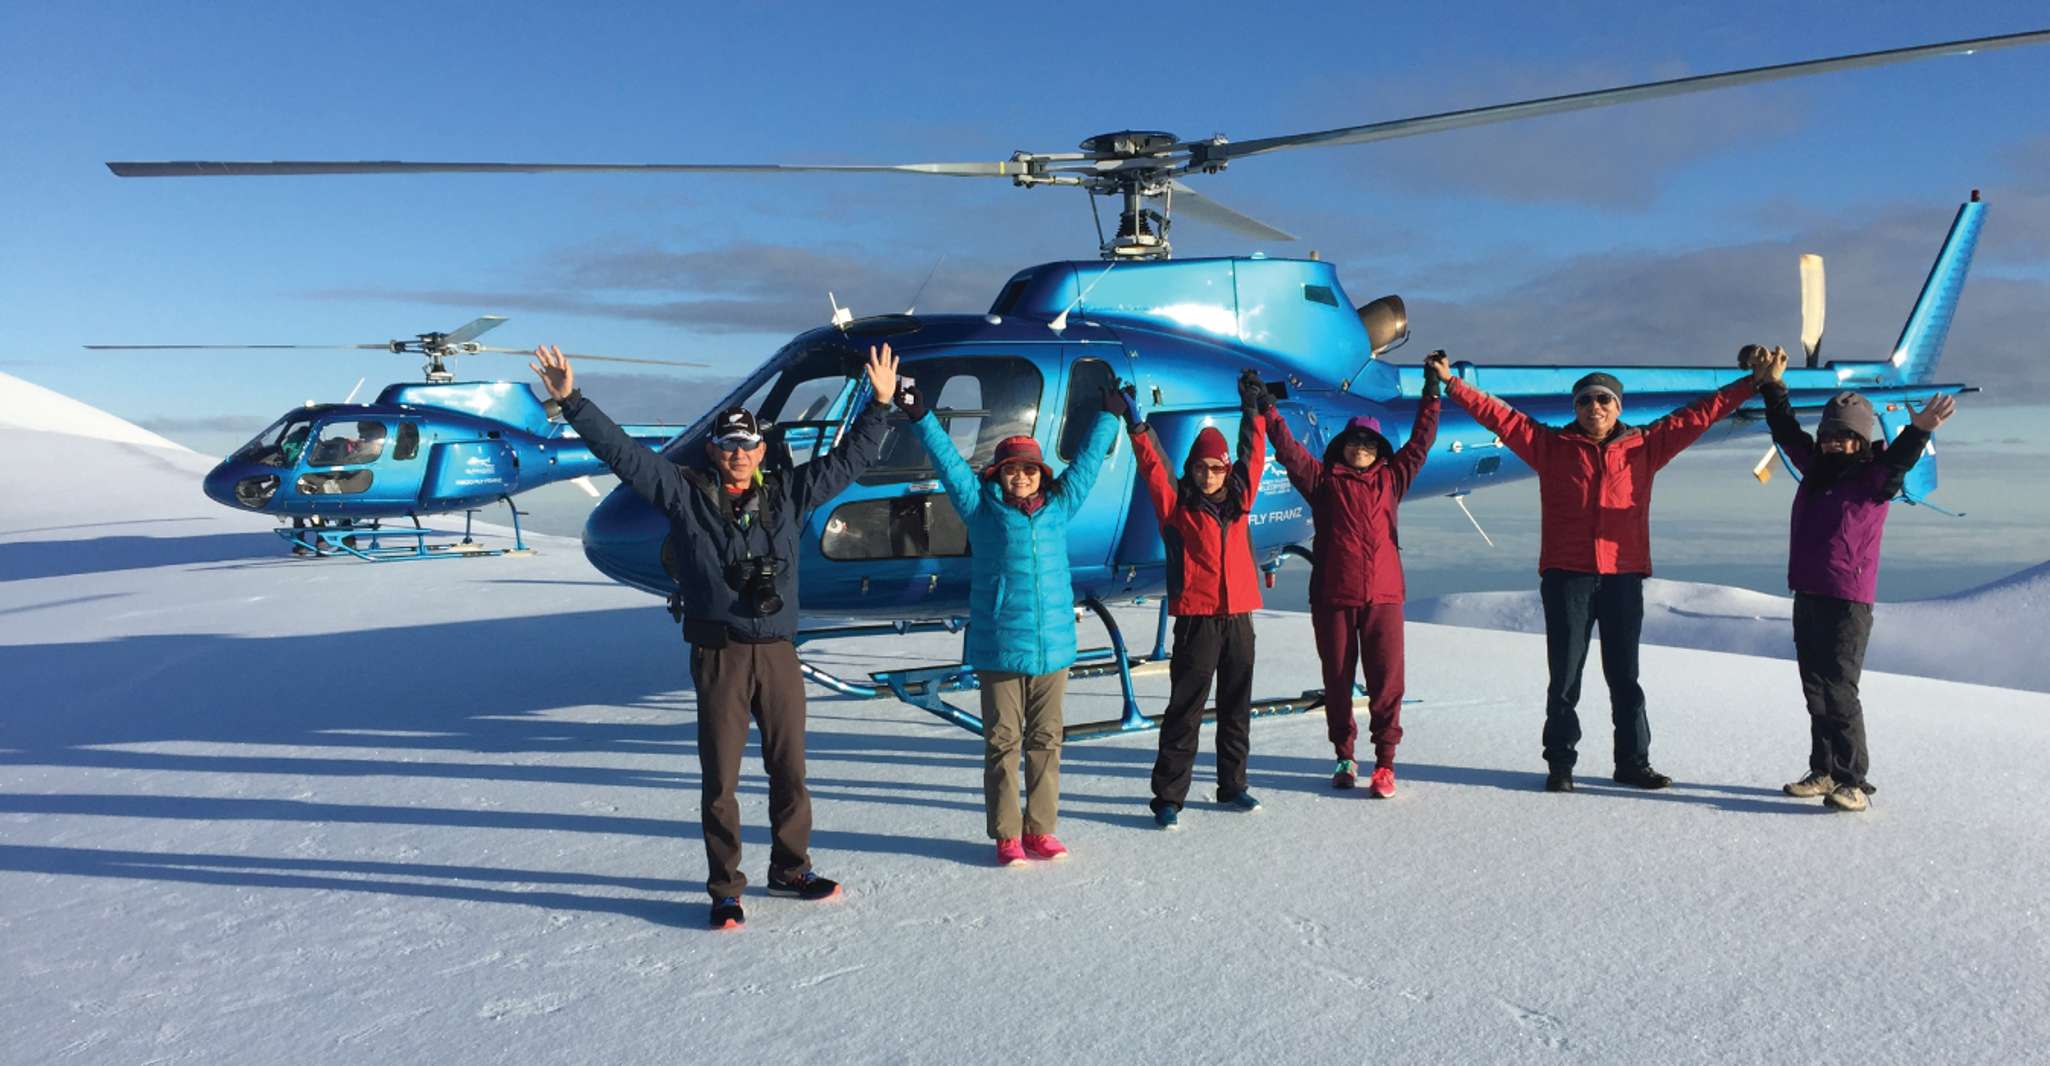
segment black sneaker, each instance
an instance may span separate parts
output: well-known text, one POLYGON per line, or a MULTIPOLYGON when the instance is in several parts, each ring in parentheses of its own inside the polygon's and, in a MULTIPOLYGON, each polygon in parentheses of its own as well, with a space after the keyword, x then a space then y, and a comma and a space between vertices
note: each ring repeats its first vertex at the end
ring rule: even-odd
POLYGON ((1652 769, 1649 765, 1632 768, 1618 768, 1613 778, 1617 783, 1647 790, 1664 789, 1672 784, 1671 778, 1652 769))
POLYGON ((709 919, 709 927, 714 930, 737 930, 744 927, 745 919, 744 911, 738 897, 715 897, 711 907, 709 919))
POLYGON ((1559 793, 1572 793, 1575 789, 1572 772, 1570 768, 1556 767, 1549 771, 1545 781, 1544 789, 1548 792, 1559 793))
POLYGON ((813 871, 807 871, 797 877, 787 881, 778 878, 772 874, 768 877, 765 889, 768 895, 812 901, 822 901, 838 898, 841 894, 841 887, 838 882, 818 876, 813 871))

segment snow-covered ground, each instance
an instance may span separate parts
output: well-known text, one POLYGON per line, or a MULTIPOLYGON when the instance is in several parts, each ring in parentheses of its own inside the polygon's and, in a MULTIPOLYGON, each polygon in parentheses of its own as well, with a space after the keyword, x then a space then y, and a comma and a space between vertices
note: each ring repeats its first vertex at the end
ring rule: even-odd
MULTIPOLYGON (((746 932, 705 932, 692 693, 675 632, 658 604, 594 574, 571 539, 540 538, 536 557, 382 565, 286 559, 263 523, 201 499, 192 454, 38 430, 0 429, 9 471, 0 517, 0 1062, 1363 1062, 2043 1062, 2050 1035, 2050 939, 2044 902, 2050 796, 2034 772, 2050 740, 2050 695, 1874 672, 1865 687, 1877 793, 1867 815, 1835 815, 1776 789, 1805 768, 1806 723, 1791 665, 1721 624, 1712 630, 1752 655, 1654 646, 1643 653, 1658 765, 1680 781, 1662 794, 1608 786, 1602 687, 1591 673, 1581 793, 1538 792, 1543 641, 1531 634, 1413 623, 1400 794, 1387 803, 1331 791, 1322 721, 1298 717, 1257 723, 1251 781, 1267 810, 1249 817, 1194 803, 1176 835, 1152 830, 1145 806, 1153 736, 1072 745, 1064 766, 1065 865, 995 870, 981 832, 979 740, 899 704, 813 696, 809 752, 818 868, 849 884, 843 903, 803 904, 749 893, 746 932)), ((1945 648, 1986 676, 2006 647, 1966 636, 2043 624, 2041 607, 2004 608, 1989 595, 1927 608, 1945 648)), ((1306 618, 1276 611, 1259 618, 1261 693, 1297 692, 1316 683, 1306 618)), ((846 670, 945 657, 956 643, 933 638, 829 645, 821 657, 846 670)), ((1672 644, 1686 612, 1770 615, 1770 605, 1694 589, 1661 589, 1656 638, 1672 644)), ((764 784, 752 759, 742 793, 750 873, 767 861, 764 784)), ((1112 716, 1114 681, 1078 682, 1073 719, 1112 716)), ((1148 710, 1164 702, 1164 677, 1141 680, 1148 710)), ((1912 623, 1887 612, 1881 635, 1912 623)))

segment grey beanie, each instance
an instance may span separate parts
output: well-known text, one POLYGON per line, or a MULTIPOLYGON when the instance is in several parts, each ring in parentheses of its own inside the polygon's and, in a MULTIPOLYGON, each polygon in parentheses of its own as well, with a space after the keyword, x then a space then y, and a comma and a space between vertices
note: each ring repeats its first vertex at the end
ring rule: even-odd
POLYGON ((1817 433, 1818 438, 1834 435, 1854 435, 1863 440, 1881 440, 1878 419, 1870 402, 1858 393, 1846 390, 1832 397, 1825 406, 1817 433))

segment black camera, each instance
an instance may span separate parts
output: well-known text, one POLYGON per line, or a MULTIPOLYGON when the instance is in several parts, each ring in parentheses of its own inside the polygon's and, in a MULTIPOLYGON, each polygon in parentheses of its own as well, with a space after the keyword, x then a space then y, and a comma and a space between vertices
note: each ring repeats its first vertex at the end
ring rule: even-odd
POLYGON ((748 558, 728 565, 727 580, 734 590, 740 594, 742 605, 747 612, 757 617, 768 617, 781 612, 785 602, 776 589, 775 578, 778 568, 776 560, 769 558, 748 558))

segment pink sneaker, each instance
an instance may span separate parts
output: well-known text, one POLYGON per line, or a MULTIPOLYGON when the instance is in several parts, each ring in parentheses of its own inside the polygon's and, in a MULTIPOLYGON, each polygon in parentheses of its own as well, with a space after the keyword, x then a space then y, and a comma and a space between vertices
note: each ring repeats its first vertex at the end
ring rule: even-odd
POLYGON ((1370 778, 1369 791, 1374 798, 1391 798, 1395 791, 1395 775, 1393 769, 1389 767, 1380 767, 1375 769, 1370 778))
POLYGON ((1068 857, 1068 850, 1053 834, 1027 834, 1022 839, 1024 853, 1032 858, 1047 861, 1065 861, 1068 857))
POLYGON ((1022 866, 1027 863, 1025 852, 1018 838, 1006 838, 998 841, 996 845, 997 864, 1001 866, 1022 866))

